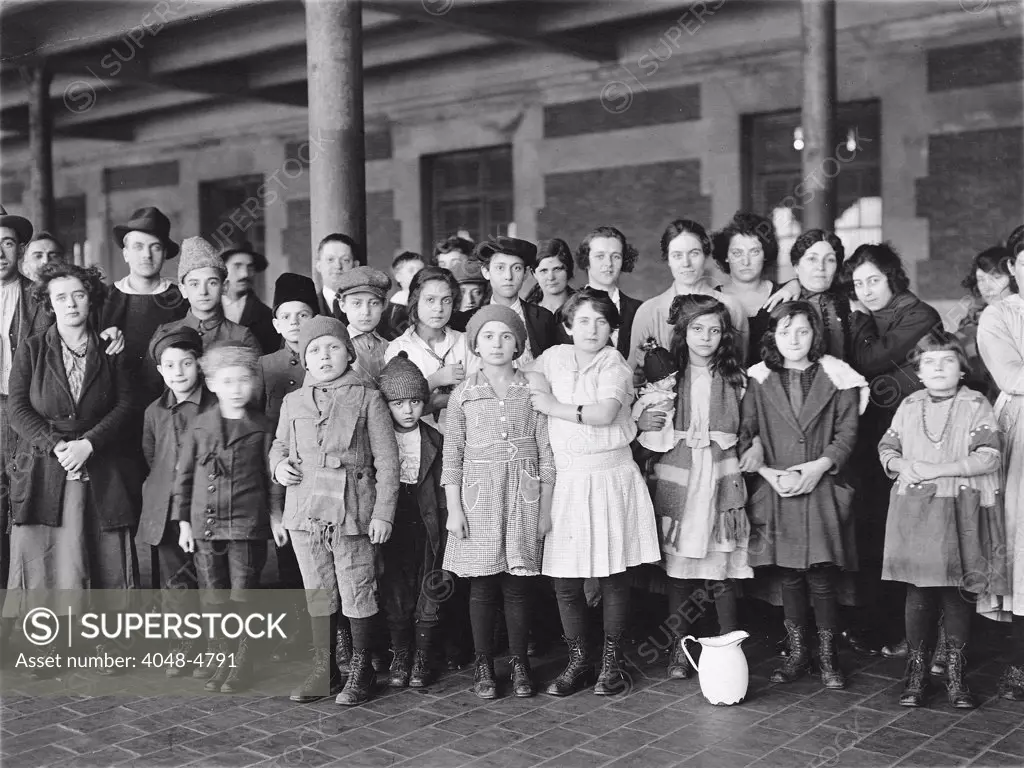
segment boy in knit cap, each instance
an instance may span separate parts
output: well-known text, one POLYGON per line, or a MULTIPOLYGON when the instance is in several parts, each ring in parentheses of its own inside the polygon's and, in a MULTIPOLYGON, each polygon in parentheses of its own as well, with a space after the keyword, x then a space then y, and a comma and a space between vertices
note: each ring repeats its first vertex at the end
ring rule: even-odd
MULTIPOLYGON (((336 700, 341 705, 357 705, 369 700, 374 679, 370 656, 377 612, 375 546, 385 543, 391 536, 399 485, 398 448, 387 405, 377 388, 368 385, 350 365, 357 355, 344 323, 332 317, 318 316, 304 323, 299 334, 299 349, 307 375, 301 389, 285 396, 269 463, 276 481, 288 488, 283 519, 294 547, 306 590, 308 607, 314 638, 329 638, 334 645, 339 611, 350 622, 354 648, 349 677, 336 700)), ((292 701, 312 702, 338 690, 341 678, 332 649, 315 647, 312 669, 306 680, 291 694, 292 701)))
POLYGON ((378 332, 388 293, 392 281, 384 272, 365 266, 358 266, 342 274, 337 293, 341 308, 348 320, 348 331, 356 353, 356 360, 352 361, 352 367, 369 383, 376 383, 384 364, 384 352, 388 342, 378 332))
MULTIPOLYGON (((246 602, 258 586, 267 555, 267 539, 272 536, 279 546, 288 540, 281 518, 271 514, 269 492, 271 480, 266 460, 272 445, 273 435, 269 419, 250 404, 259 369, 257 351, 239 342, 220 342, 209 347, 200 361, 209 389, 217 398, 218 406, 197 415, 181 445, 175 488, 176 506, 172 517, 179 522, 179 544, 186 553, 193 553, 203 602, 215 610, 247 615, 246 602), (230 598, 224 598, 224 590, 230 590, 230 598)), ((234 654, 234 667, 222 663, 205 685, 207 690, 231 693, 246 689, 250 682, 252 661, 246 632, 236 642, 217 635, 210 639, 210 650, 216 654, 234 654)))
POLYGON ((441 604, 454 590, 453 578, 442 570, 447 503, 440 484, 442 465, 442 437, 435 429, 421 421, 425 403, 429 400, 429 386, 421 371, 403 351, 384 367, 379 380, 379 388, 389 407, 398 445, 400 469, 400 488, 391 539, 382 547, 384 564, 381 589, 394 655, 390 670, 390 686, 425 688, 432 680, 430 653, 441 604), (415 643, 411 632, 415 626, 415 643))

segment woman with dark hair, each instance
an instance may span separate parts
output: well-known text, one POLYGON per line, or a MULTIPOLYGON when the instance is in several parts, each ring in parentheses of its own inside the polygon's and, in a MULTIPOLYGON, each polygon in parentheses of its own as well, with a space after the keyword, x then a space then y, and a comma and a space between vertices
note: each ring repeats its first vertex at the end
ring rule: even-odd
POLYGON ((640 347, 652 337, 658 345, 667 349, 670 345, 673 329, 668 320, 670 309, 676 296, 691 294, 709 295, 717 299, 727 308, 733 326, 738 336, 738 349, 747 350, 750 336, 747 314, 738 300, 717 290, 705 274, 706 259, 712 254, 711 240, 703 226, 692 220, 676 219, 667 226, 661 237, 661 256, 668 266, 673 280, 672 285, 663 293, 643 303, 636 314, 630 336, 629 365, 639 379, 642 375, 644 352, 640 347))
POLYGON ((573 256, 567 243, 559 238, 539 241, 538 246, 537 261, 533 271, 537 284, 524 300, 536 304, 554 313, 557 311, 575 291, 569 284, 574 274, 573 256))
MULTIPOLYGON (((131 382, 120 355, 106 355, 90 318, 107 293, 99 270, 64 263, 46 266, 39 275, 35 299, 53 315, 55 322, 46 332, 24 341, 15 355, 10 381, 10 419, 18 438, 17 457, 11 477, 11 497, 13 517, 9 590, 68 590, 61 599, 61 608, 84 609, 90 589, 122 589, 135 587, 138 579, 136 555, 131 532, 141 500, 131 474, 125 472, 129 457, 124 449, 124 430, 132 410, 131 382)), ((23 595, 12 594, 3 612, 8 615, 19 613, 23 595)))
MULTIPOLYGON (((909 279, 899 256, 889 244, 862 244, 844 266, 845 282, 852 285, 856 298, 851 300, 851 331, 847 361, 870 381, 870 402, 860 422, 857 443, 852 461, 858 476, 858 548, 860 567, 857 590, 872 647, 884 643, 892 627, 889 616, 898 614, 905 600, 901 590, 895 583, 881 584, 882 552, 888 505, 892 482, 879 465, 877 447, 890 424, 897 408, 908 395, 922 388, 916 369, 917 344, 935 328, 942 329, 942 321, 937 311, 909 291, 909 279)), ((885 656, 903 658, 907 652, 905 640, 896 645, 881 648, 885 656)))
POLYGON ((790 252, 790 260, 795 270, 800 292, 799 300, 809 302, 823 323, 823 340, 826 353, 843 360, 848 360, 847 353, 850 330, 851 310, 849 298, 841 289, 838 277, 843 271, 845 253, 842 241, 833 233, 818 229, 811 229, 801 234, 794 243, 790 252))
POLYGON ((769 276, 773 274, 777 263, 779 247, 774 226, 770 220, 750 212, 737 212, 730 223, 712 237, 713 256, 720 269, 731 278, 729 283, 718 288, 722 293, 736 298, 744 308, 750 327, 750 339, 744 361, 747 367, 760 361, 760 342, 768 323, 768 312, 764 307, 765 302, 776 291, 777 285, 769 276))
POLYGON ((981 314, 986 307, 1001 301, 1010 295, 1019 292, 1015 277, 1008 271, 1007 265, 1012 259, 1011 251, 1001 246, 996 246, 982 251, 974 259, 970 270, 962 282, 962 286, 970 291, 973 301, 959 324, 955 335, 961 343, 968 361, 966 385, 982 393, 993 403, 998 396, 999 390, 980 355, 977 343, 978 323, 981 314))
POLYGON ((642 302, 625 294, 618 285, 622 274, 633 272, 639 255, 637 249, 628 242, 625 235, 614 226, 599 226, 587 234, 580 243, 575 253, 576 265, 587 273, 587 286, 606 292, 619 312, 622 324, 612 332, 611 342, 626 359, 630 357, 631 332, 635 316, 642 302))

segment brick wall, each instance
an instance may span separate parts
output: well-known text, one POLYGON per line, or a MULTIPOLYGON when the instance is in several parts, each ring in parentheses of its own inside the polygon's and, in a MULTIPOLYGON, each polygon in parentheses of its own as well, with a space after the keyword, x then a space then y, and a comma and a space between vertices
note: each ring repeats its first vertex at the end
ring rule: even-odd
MULTIPOLYGON (((667 269, 660 257, 660 236, 667 223, 676 218, 692 218, 708 226, 711 215, 711 199, 701 194, 701 164, 698 159, 549 175, 544 178, 546 207, 538 212, 539 238, 559 237, 566 240, 573 251, 588 231, 600 225, 617 226, 641 253, 633 275, 625 275, 622 284, 623 290, 636 298, 646 299, 664 291, 667 286, 667 269)), ((579 275, 574 283, 581 284, 585 276, 579 275)))
POLYGON ((1020 38, 1005 38, 967 45, 930 49, 927 54, 928 90, 932 92, 968 88, 1000 83, 1020 81, 1022 69, 1022 42, 1020 38))
POLYGON ((1003 239, 1021 221, 1024 159, 1024 137, 1020 127, 930 136, 928 144, 928 176, 917 181, 917 215, 929 221, 929 260, 917 263, 916 289, 922 298, 948 299, 961 296, 965 290, 959 285, 968 270, 971 259, 979 252, 1003 239))

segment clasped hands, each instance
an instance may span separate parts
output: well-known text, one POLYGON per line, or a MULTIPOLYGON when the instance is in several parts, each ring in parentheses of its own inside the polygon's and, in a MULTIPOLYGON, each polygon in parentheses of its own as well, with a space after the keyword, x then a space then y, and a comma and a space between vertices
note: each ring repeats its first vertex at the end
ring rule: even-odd
POLYGON ((69 441, 60 440, 53 448, 53 453, 65 471, 69 473, 79 472, 84 467, 85 463, 92 454, 94 449, 90 441, 85 438, 69 441))
POLYGON ((786 469, 775 469, 765 466, 763 446, 759 438, 755 438, 751 446, 740 459, 739 468, 742 473, 757 473, 764 478, 780 497, 787 498, 806 494, 812 492, 823 476, 833 465, 832 460, 825 457, 791 466, 786 469))

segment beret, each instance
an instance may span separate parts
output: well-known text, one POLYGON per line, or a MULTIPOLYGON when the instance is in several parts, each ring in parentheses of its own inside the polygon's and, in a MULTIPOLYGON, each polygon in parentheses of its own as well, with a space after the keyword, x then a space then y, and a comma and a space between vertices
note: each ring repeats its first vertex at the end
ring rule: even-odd
POLYGON ((486 240, 478 244, 474 251, 474 258, 486 266, 495 254, 504 254, 518 257, 523 260, 525 266, 532 268, 536 265, 537 247, 531 242, 520 239, 502 236, 497 236, 486 240))
POLYGON ((183 325, 176 328, 157 329, 150 341, 149 348, 149 353, 152 360, 159 364, 163 351, 172 346, 182 347, 193 351, 198 358, 203 352, 202 340, 195 328, 183 325))
POLYGON ((339 297, 356 292, 368 292, 384 300, 392 285, 390 277, 382 271, 366 266, 358 266, 344 272, 341 277, 337 289, 337 293, 339 297))
POLYGON ((467 324, 466 333, 468 345, 476 354, 476 339, 483 326, 492 321, 500 322, 508 327, 516 337, 517 345, 516 359, 526 350, 527 336, 527 328, 516 312, 505 306, 493 304, 486 304, 478 309, 473 315, 467 324))

